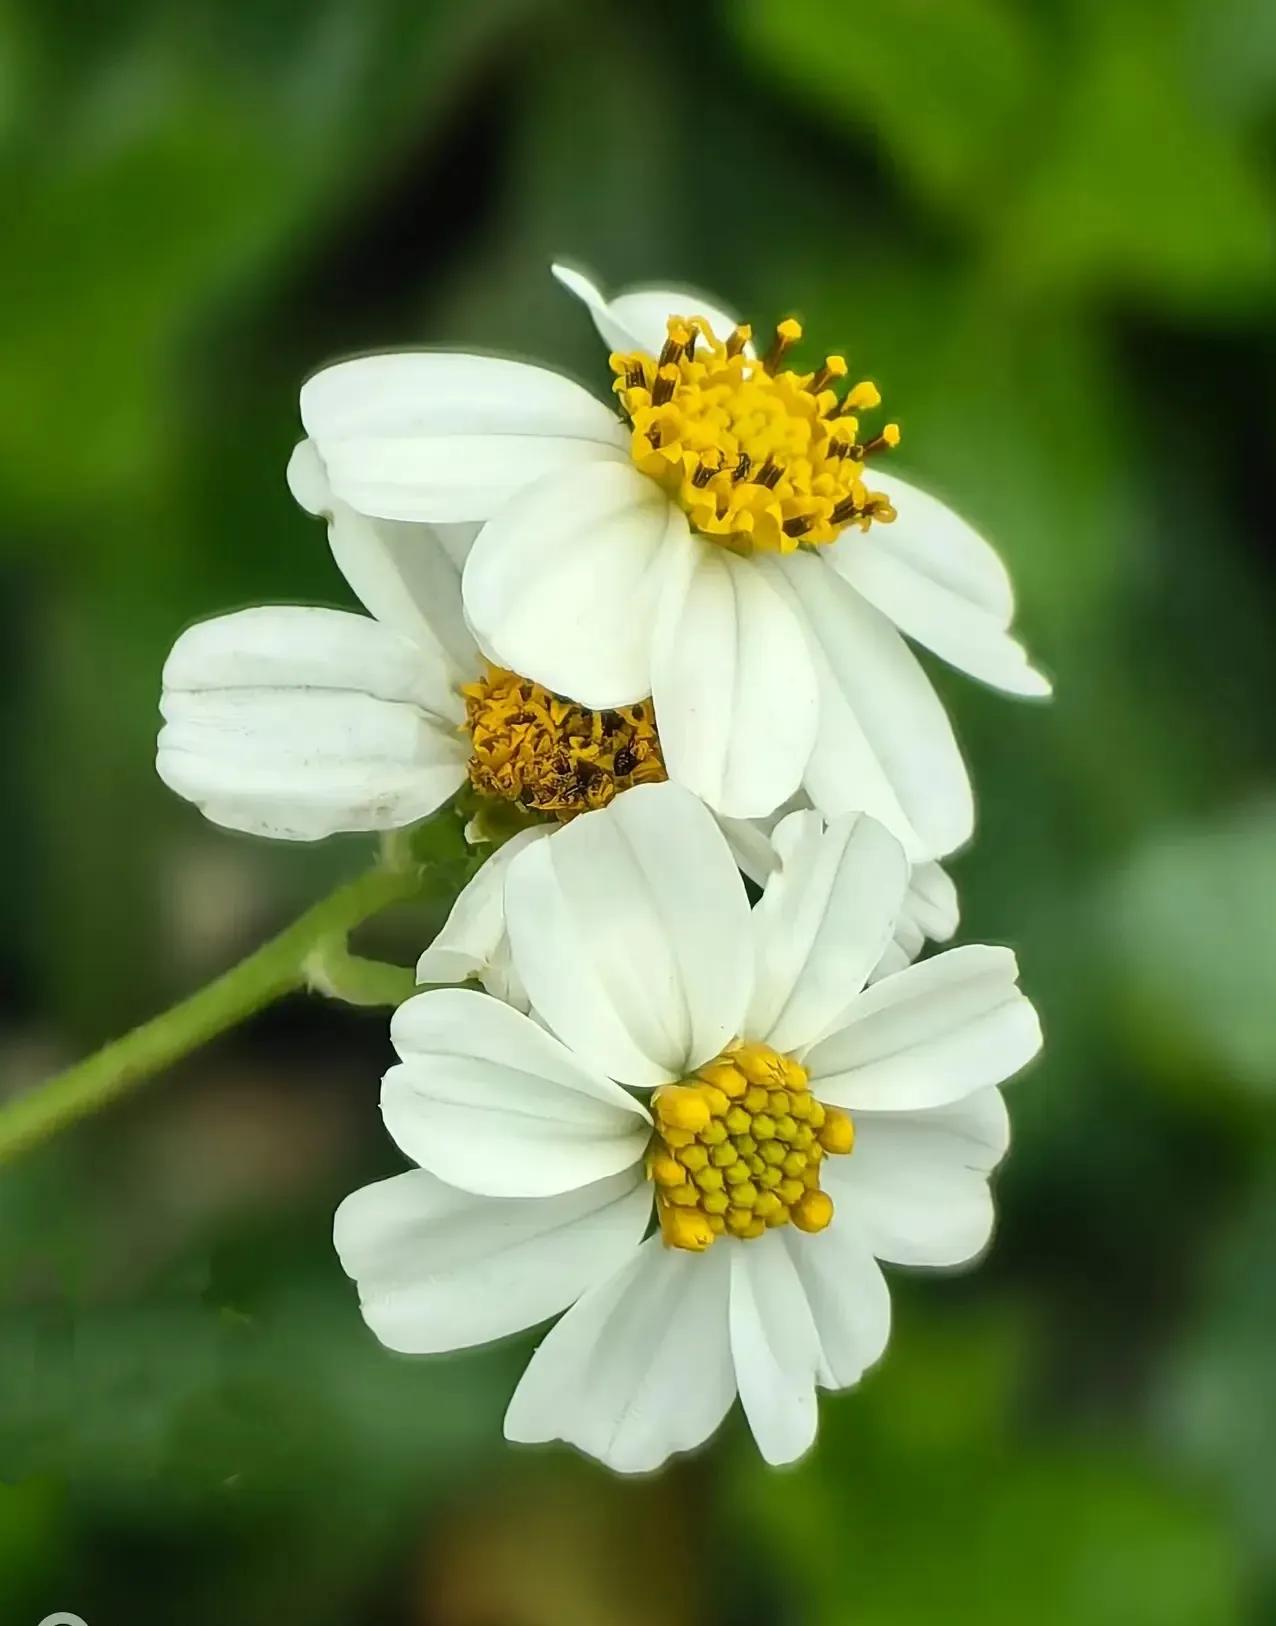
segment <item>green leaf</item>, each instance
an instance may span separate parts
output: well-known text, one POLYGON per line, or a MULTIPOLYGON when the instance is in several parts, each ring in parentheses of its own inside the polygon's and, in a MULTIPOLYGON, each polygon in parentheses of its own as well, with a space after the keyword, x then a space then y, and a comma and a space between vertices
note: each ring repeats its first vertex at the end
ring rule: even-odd
POLYGON ((965 1324, 963 1334, 938 1334, 906 1319, 882 1368, 857 1395, 823 1405, 822 1435, 811 1455, 791 1474, 741 1469, 737 1492, 746 1520, 746 1535, 781 1571, 781 1592, 793 1617, 839 1626, 1016 1626, 1029 1619, 1037 1626, 1240 1626, 1240 1591, 1235 1553, 1219 1519, 1119 1441, 1068 1440, 1011 1428, 1015 1368, 1006 1364, 1008 1323, 965 1324), (918 1428, 917 1412, 943 1426, 918 1428))
POLYGON ((1108 943, 1131 1040, 1197 1096, 1204 1071, 1214 1089, 1227 1080, 1265 1101, 1276 1099, 1276 1005, 1271 996, 1271 970, 1276 961, 1276 806, 1265 802, 1206 822, 1168 830, 1149 841, 1103 892, 1101 937, 1108 943))
POLYGON ((1025 10, 1000 0, 898 0, 874 7, 830 6, 819 0, 746 0, 729 12, 742 42, 759 66, 788 86, 799 103, 848 130, 875 137, 921 201, 965 220, 990 215, 1023 156, 1016 139, 1032 106, 1041 48, 1025 10))
POLYGON ((1131 5, 1086 5, 1075 59, 1059 82, 1061 110, 1017 206, 1008 209, 998 251, 1010 276, 1042 289, 1096 291, 1115 287, 1128 296, 1180 306, 1222 306, 1255 296, 1266 289, 1276 265, 1276 193, 1261 161, 1232 123, 1219 117, 1194 87, 1186 57, 1156 2, 1139 0, 1131 5))

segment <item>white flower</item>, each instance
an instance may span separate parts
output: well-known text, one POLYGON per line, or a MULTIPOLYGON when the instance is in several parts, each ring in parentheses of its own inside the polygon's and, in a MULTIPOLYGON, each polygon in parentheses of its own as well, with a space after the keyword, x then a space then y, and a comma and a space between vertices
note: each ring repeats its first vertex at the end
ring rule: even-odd
POLYGON ((886 1345, 890 1302, 878 1262, 952 1267, 984 1248, 993 1222, 988 1177, 1008 1146, 1007 1118, 997 1086, 1037 1052, 1040 1030, 1008 949, 958 948, 863 987, 888 942, 909 875, 902 850, 872 819, 793 813, 776 834, 784 858, 752 914, 728 846, 703 805, 677 785, 642 786, 519 851, 508 863, 505 904, 513 964, 533 1015, 476 992, 443 988, 411 998, 391 1022, 399 1062, 384 1078, 381 1107, 390 1135, 419 1167, 352 1194, 336 1214, 335 1243, 373 1331, 392 1349, 419 1354, 470 1347, 567 1312, 540 1344, 507 1410, 506 1436, 521 1441, 567 1440, 621 1471, 646 1471, 710 1436, 738 1394, 764 1457, 778 1464, 798 1457, 815 1437, 815 1390, 853 1385, 886 1345))
POLYGON ((627 423, 559 374, 518 362, 446 353, 382 355, 344 362, 313 377, 302 390, 302 418, 337 498, 366 515, 407 522, 486 521, 464 568, 464 608, 490 658, 598 711, 653 696, 668 772, 729 818, 764 817, 801 789, 826 814, 865 809, 893 829, 914 861, 940 857, 969 838, 974 815, 969 781, 944 710, 897 628, 979 678, 1016 694, 1045 694, 1049 687, 1008 632, 1013 606, 1010 582, 996 553, 954 512, 897 478, 867 464, 898 437, 893 425, 861 442, 855 413, 877 402, 867 383, 837 397, 845 362, 832 356, 816 375, 776 370, 797 324, 781 324, 773 356, 759 363, 728 316, 686 290, 646 290, 608 301, 578 272, 555 271, 587 303, 608 346, 627 423))
MULTIPOLYGON (((505 883, 510 863, 527 844, 551 835, 556 827, 545 823, 522 831, 496 849, 460 892, 442 928, 417 962, 417 981, 422 984, 446 984, 477 980, 491 993, 525 1012, 529 1003, 512 961, 505 912, 505 883)), ((937 862, 911 865, 909 883, 895 919, 892 937, 868 980, 872 981, 913 963, 927 940, 946 943, 955 933, 959 919, 957 892, 948 874, 937 862)), ((779 821, 718 821, 738 866, 759 885, 764 885, 793 856, 784 848, 798 842, 809 822, 786 814, 779 821)))
POLYGON ((220 824, 259 835, 312 840, 340 831, 386 830, 412 825, 451 797, 468 777, 480 793, 512 800, 543 816, 564 818, 665 773, 649 707, 623 708, 601 720, 575 706, 562 706, 538 686, 487 666, 466 624, 461 605, 460 569, 477 527, 421 524, 367 518, 332 496, 313 448, 303 443, 290 463, 289 480, 302 505, 326 516, 335 560, 371 616, 315 607, 262 606, 200 623, 180 636, 164 667, 157 768, 165 782, 220 824))

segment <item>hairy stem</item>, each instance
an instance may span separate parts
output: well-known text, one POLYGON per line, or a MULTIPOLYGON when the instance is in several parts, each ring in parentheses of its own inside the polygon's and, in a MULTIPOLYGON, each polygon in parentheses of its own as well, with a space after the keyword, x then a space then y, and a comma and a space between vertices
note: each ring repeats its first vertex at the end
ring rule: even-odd
MULTIPOLYGON (((394 1002, 392 997, 371 999, 374 980, 378 996, 411 992, 409 971, 383 965, 369 978, 367 969, 375 964, 346 956, 344 937, 352 928, 392 904, 415 896, 421 887, 422 871, 417 865, 402 864, 393 868, 378 866, 334 891, 270 941, 196 993, 52 1078, 0 1105, 0 1164, 8 1161, 118 1098, 196 1048, 281 997, 311 984, 316 953, 334 954, 333 945, 341 945, 336 963, 352 967, 364 1003, 394 1002)), ((317 989, 342 997, 339 977, 333 977, 330 989, 316 976, 317 989)))

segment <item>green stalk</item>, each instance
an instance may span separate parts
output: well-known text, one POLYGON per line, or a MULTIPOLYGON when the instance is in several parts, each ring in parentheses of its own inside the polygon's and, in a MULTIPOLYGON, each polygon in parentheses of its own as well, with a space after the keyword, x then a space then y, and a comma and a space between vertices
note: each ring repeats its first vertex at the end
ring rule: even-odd
POLYGON ((421 867, 402 863, 393 868, 377 866, 331 893, 273 939, 194 994, 52 1078, 0 1105, 0 1165, 35 1147, 64 1128, 97 1111, 222 1032, 283 996, 309 985, 342 998, 342 975, 323 976, 323 966, 344 972, 358 985, 359 1003, 391 1003, 411 992, 411 972, 386 965, 369 974, 373 962, 356 960, 345 953, 345 936, 352 928, 392 904, 416 896, 422 883, 421 867))

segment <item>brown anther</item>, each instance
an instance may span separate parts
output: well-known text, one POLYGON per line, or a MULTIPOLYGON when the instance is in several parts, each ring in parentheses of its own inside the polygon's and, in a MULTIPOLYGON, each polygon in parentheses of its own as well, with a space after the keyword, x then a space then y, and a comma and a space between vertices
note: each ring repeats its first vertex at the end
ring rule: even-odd
POLYGON ((812 516, 806 515, 799 515, 785 521, 782 528, 786 535, 796 538, 805 534, 812 526, 814 522, 812 516))
POLYGON ((815 374, 809 386, 810 393, 817 395, 827 388, 834 379, 839 379, 845 376, 847 371, 847 363, 842 356, 827 356, 824 364, 815 374))
POLYGON ((652 403, 657 406, 664 405, 673 397, 679 378, 677 365, 661 363, 652 390, 652 403))
POLYGON ((763 361, 763 367, 769 373, 775 370, 786 353, 802 336, 802 326, 793 318, 788 318, 777 325, 772 343, 763 361))
POLYGON ((894 424, 887 424, 879 434, 859 448, 858 452, 861 457, 868 456, 887 450, 892 450, 899 444, 900 436, 898 426, 894 424))
POLYGON ((725 342, 726 356, 731 357, 740 355, 752 337, 752 327, 748 324, 738 324, 728 336, 725 342))
POLYGON ((783 471, 780 466, 776 464, 772 455, 769 453, 765 462, 754 478, 754 483, 773 489, 782 476, 783 471))
POLYGON ((848 496, 834 508, 829 516, 830 522, 836 525, 844 524, 858 517, 868 510, 860 508, 853 496, 848 496))
POLYGON ((708 485, 710 481, 718 471, 706 461, 702 461, 692 477, 692 484, 698 488, 703 488, 708 485))
POLYGON ((667 367, 676 365, 683 353, 685 346, 685 337, 687 330, 681 326, 671 323, 668 336, 665 341, 660 352, 657 365, 658 371, 662 372, 667 367))
POLYGON ((625 383, 627 389, 646 388, 646 375, 643 366, 639 363, 632 363, 626 368, 625 383))
POLYGON ((748 453, 742 451, 732 476, 735 483, 748 479, 752 465, 752 461, 748 453))

